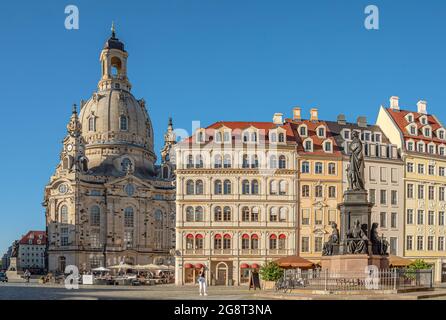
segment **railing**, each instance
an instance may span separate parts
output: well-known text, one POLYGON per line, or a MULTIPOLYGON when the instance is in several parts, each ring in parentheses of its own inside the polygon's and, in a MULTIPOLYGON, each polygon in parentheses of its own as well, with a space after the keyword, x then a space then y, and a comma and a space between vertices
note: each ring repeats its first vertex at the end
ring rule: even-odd
POLYGON ((332 272, 328 272, 328 270, 310 270, 306 271, 296 270, 285 270, 282 278, 277 281, 276 285, 276 289, 285 292, 297 289, 322 290, 330 292, 343 291, 380 290, 393 290, 415 288, 432 288, 433 284, 432 270, 419 270, 415 271, 403 269, 375 270, 371 269, 368 273, 364 272, 344 272, 340 273, 332 272))

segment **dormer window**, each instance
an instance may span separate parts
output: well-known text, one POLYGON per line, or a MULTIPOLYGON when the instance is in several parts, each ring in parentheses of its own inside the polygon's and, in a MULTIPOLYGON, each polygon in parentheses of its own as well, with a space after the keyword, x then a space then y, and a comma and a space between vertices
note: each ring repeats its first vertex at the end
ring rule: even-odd
POLYGON ((230 132, 224 132, 223 136, 224 142, 230 142, 231 140, 231 136, 230 132))
POLYGON ((318 127, 317 129, 317 133, 318 137, 323 138, 325 138, 325 127, 318 127))
POLYGON ((215 133, 215 142, 222 142, 222 132, 218 131, 215 133))
POLYGON ((410 123, 414 121, 414 118, 412 114, 407 114, 406 116, 406 120, 410 123))
POLYGON ((277 142, 277 134, 274 132, 270 134, 270 142, 274 143, 277 142))
POLYGON ((431 136, 431 132, 430 128, 426 127, 425 129, 424 127, 424 134, 426 137, 430 137, 431 136))
POLYGON ((257 142, 257 133, 255 132, 254 131, 251 135, 251 142, 257 142))
POLYGON ((379 133, 375 133, 375 142, 381 143, 381 134, 379 133))
POLYGON ((350 132, 351 134, 350 130, 346 129, 345 129, 343 133, 343 136, 345 140, 350 140, 350 132))
POLYGON ((311 139, 309 139, 305 141, 304 144, 304 150, 308 152, 312 152, 313 148, 313 143, 311 139))
POLYGON ((427 117, 426 116, 422 116, 421 118, 420 116, 420 120, 421 124, 426 125, 427 125, 427 117))
POLYGON ((418 152, 423 153, 424 151, 424 144, 423 142, 419 142, 417 146, 418 152))
POLYGON ((307 136, 307 127, 304 125, 303 125, 299 127, 299 132, 300 136, 304 137, 307 136))
POLYGON ((440 146, 438 149, 438 152, 440 156, 444 156, 445 154, 445 148, 444 146, 440 146))
POLYGON ((285 137, 284 133, 279 133, 278 138, 279 143, 281 143, 285 142, 285 137))
POLYGON ((201 130, 197 132, 196 137, 196 141, 197 143, 201 143, 205 142, 205 135, 204 131, 201 130))
POLYGON ((435 144, 429 144, 428 147, 428 153, 433 154, 435 154, 435 144))
POLYGON ((409 127, 409 131, 411 135, 416 135, 416 126, 413 125, 409 127))
POLYGON ((371 139, 371 133, 369 132, 364 132, 364 135, 363 140, 366 141, 370 141, 371 139))
POLYGON ((445 138, 445 131, 442 129, 440 129, 436 132, 438 132, 438 138, 442 140, 446 139, 445 138))
POLYGON ((248 132, 244 132, 243 135, 243 142, 247 143, 249 140, 249 133, 248 132))
POLYGON ((407 150, 410 151, 414 151, 414 142, 412 141, 408 141, 407 144, 407 150))
POLYGON ((332 142, 330 141, 326 141, 324 144, 324 151, 327 152, 332 152, 332 142))
POLYGON ((128 131, 128 120, 127 116, 123 115, 121 115, 120 118, 120 130, 123 131, 128 131))

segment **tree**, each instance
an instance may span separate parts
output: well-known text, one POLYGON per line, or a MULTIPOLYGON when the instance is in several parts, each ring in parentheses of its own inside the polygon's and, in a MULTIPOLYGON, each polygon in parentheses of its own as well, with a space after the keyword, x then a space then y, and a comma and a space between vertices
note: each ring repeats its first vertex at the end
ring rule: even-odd
POLYGON ((431 269, 432 267, 432 265, 428 263, 421 259, 417 259, 409 265, 407 269, 411 271, 422 270, 431 269))
POLYGON ((280 279, 283 275, 283 269, 280 268, 278 264, 272 261, 265 263, 260 269, 259 272, 263 281, 276 281, 280 279))

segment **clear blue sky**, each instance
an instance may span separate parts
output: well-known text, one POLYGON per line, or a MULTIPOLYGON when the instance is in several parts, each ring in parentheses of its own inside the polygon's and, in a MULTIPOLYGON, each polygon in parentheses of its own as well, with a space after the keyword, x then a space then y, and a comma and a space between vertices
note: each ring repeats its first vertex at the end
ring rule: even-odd
POLYGON ((175 126, 190 129, 192 120, 200 120, 204 126, 219 120, 249 120, 270 121, 274 112, 282 112, 290 117, 292 106, 301 105, 306 116, 310 107, 319 107, 321 118, 334 119, 340 111, 353 121, 359 115, 366 115, 369 121, 375 121, 379 104, 387 104, 390 95, 399 95, 401 104, 413 108, 419 99, 428 100, 428 110, 446 122, 446 112, 443 105, 446 100, 446 2, 437 0, 426 1, 368 0, 285 1, 233 0, 65 1, 53 1, 3 1, 0 6, 0 56, 1 60, 0 95, 1 118, 0 135, 1 200, 0 213, 0 252, 4 251, 11 242, 30 229, 44 229, 43 190, 57 163, 72 103, 88 98, 95 89, 100 76, 99 53, 110 32, 111 20, 116 21, 118 37, 125 42, 129 57, 129 74, 135 97, 146 99, 156 135, 156 151, 160 150, 168 116, 173 116, 175 126), (369 31, 364 28, 364 8, 370 3, 380 8, 380 31, 369 31), (64 29, 65 8, 69 4, 76 4, 80 11, 80 30, 64 29))

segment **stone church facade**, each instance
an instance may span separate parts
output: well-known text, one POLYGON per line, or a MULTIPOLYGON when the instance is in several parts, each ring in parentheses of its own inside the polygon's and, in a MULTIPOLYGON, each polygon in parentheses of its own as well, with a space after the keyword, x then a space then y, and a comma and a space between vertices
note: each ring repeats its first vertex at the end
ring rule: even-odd
POLYGON ((154 149, 152 124, 143 99, 138 100, 130 93, 131 85, 127 76, 127 62, 128 54, 112 29, 112 35, 106 42, 100 56, 102 74, 97 90, 90 99, 81 102, 79 114, 74 106, 63 143, 59 164, 45 189, 44 202, 48 240, 48 270, 53 271, 63 271, 67 265, 75 265, 82 271, 101 266, 109 266, 121 263, 138 264, 158 263, 173 264, 170 254, 175 245, 175 168, 169 154, 176 140, 171 119, 169 121, 161 156, 161 165, 156 165, 156 156, 154 149))

